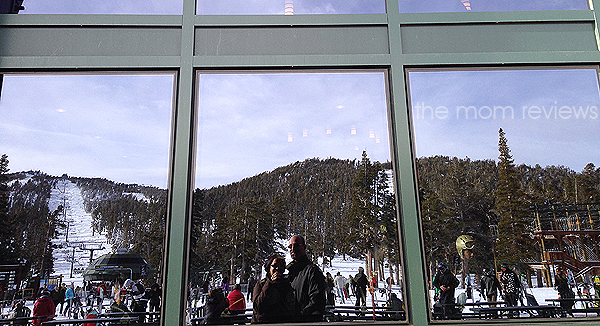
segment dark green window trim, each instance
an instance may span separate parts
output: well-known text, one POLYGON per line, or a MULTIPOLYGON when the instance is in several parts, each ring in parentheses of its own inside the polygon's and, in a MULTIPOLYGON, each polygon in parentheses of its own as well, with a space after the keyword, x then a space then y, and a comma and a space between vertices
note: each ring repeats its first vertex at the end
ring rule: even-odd
MULTIPOLYGON (((413 14, 399 14, 398 1, 387 1, 387 14, 361 15, 245 16, 196 16, 195 0, 184 0, 183 15, 0 15, 0 72, 45 71, 177 71, 177 83, 170 165, 168 221, 164 283, 163 325, 181 325, 185 317, 187 261, 190 207, 193 182, 195 120, 194 81, 196 70, 335 69, 388 69, 390 101, 392 112, 393 148, 401 223, 399 227, 402 234, 409 323, 417 325, 429 324, 422 242, 416 192, 413 146, 406 94, 405 68, 452 67, 485 67, 555 65, 600 65, 598 20, 595 10, 585 11, 505 12, 413 14), (230 49, 225 53, 202 47, 215 29, 229 30, 234 39, 237 32, 252 32, 259 41, 230 49), (270 38, 260 34, 266 27, 286 35, 301 33, 303 46, 294 46, 281 50, 270 38), (326 30, 329 36, 323 40, 315 30, 326 30), (87 35, 104 38, 110 42, 100 43, 87 35), (345 41, 328 44, 336 35, 345 41), (75 37, 67 37, 58 30, 68 31, 75 37), (46 33, 44 38, 33 37, 39 33, 46 33), (515 45, 514 39, 524 40, 515 45), (98 50, 89 50, 92 45, 98 50)), ((600 8, 600 0, 591 0, 592 8, 600 8)))

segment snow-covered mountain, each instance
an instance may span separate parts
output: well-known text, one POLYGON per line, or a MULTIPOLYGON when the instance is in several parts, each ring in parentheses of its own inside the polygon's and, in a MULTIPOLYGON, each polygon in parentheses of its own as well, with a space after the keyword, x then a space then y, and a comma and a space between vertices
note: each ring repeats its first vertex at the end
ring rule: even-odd
POLYGON ((90 258, 97 258, 112 251, 108 243, 105 235, 93 231, 91 213, 86 212, 84 206, 84 200, 80 188, 69 180, 64 178, 58 181, 52 190, 48 205, 50 210, 54 212, 61 204, 65 214, 61 217, 67 228, 58 230, 60 234, 57 239, 53 239, 53 244, 57 246, 53 253, 55 275, 63 275, 65 281, 70 282, 72 281, 80 283, 83 277, 82 272, 87 267, 90 262, 90 258), (89 255, 93 253, 92 257, 89 255))

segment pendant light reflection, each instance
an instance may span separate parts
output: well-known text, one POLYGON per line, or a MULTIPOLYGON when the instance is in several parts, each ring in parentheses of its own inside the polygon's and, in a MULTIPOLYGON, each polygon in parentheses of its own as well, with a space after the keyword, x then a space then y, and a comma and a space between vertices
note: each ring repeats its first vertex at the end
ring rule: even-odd
POLYGON ((293 0, 285 0, 285 7, 284 11, 285 15, 292 15, 294 14, 293 5, 293 0))
POLYGON ((467 11, 471 11, 471 7, 470 0, 461 0, 462 3, 465 7, 467 11))

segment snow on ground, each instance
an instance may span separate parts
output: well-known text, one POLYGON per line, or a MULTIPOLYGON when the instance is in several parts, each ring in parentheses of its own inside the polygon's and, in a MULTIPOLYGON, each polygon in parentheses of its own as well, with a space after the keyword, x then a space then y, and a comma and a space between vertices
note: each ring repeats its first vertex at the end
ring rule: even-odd
POLYGON ((58 237, 52 241, 58 248, 54 250, 53 254, 54 262, 54 275, 63 275, 63 283, 69 283, 74 282, 76 286, 83 284, 83 270, 90 264, 90 250, 83 250, 86 248, 103 248, 100 250, 94 250, 92 259, 94 259, 111 252, 111 248, 104 235, 93 231, 92 226, 92 218, 91 214, 85 211, 83 196, 80 189, 73 183, 66 179, 61 179, 52 191, 49 202, 49 211, 53 211, 62 204, 65 214, 59 218, 69 226, 65 229, 60 229, 58 237))
MULTIPOLYGON (((60 247, 53 252, 55 275, 63 275, 63 283, 73 283, 77 286, 81 286, 83 282, 82 272, 89 263, 90 259, 90 251, 82 250, 81 246, 93 244, 103 246, 103 250, 94 250, 93 259, 112 251, 103 234, 96 233, 92 229, 92 215, 85 211, 83 198, 80 189, 73 183, 68 180, 64 179, 59 181, 51 193, 49 208, 52 212, 60 205, 66 208, 66 217, 62 216, 63 221, 68 222, 68 235, 66 229, 59 230, 60 235, 52 242, 60 247), (71 266, 73 262, 73 273, 71 277, 71 266)), ((346 278, 356 275, 359 267, 365 268, 364 261, 348 257, 344 258, 337 256, 332 260, 331 265, 323 267, 322 261, 318 261, 324 273, 330 272, 334 278, 338 271, 346 278)), ((558 298, 557 291, 553 288, 527 288, 527 293, 533 294, 540 305, 551 304, 545 299, 558 298)), ((387 294, 376 292, 375 303, 380 306, 387 300, 387 294)), ((477 290, 473 290, 473 298, 466 301, 471 302, 484 301, 477 290)), ((391 290, 398 294, 399 298, 403 298, 402 291, 399 285, 394 285, 391 290)), ((353 305, 356 299, 353 295, 352 297, 344 301, 346 305, 353 305)), ((379 289, 385 288, 385 282, 379 280, 379 289)), ((465 290, 459 288, 455 291, 457 297, 465 290)), ((286 262, 291 261, 291 257, 286 253, 286 262)), ((336 304, 342 304, 341 298, 337 297, 336 304)), ((388 277, 389 272, 386 268, 384 278, 388 277)), ((28 302, 28 306, 33 309, 33 302, 28 302)), ((281 243, 284 249, 287 244, 287 241, 281 243)), ((368 303, 373 302, 369 294, 368 303)), ((251 307, 251 301, 246 304, 251 307)), ((433 298, 433 290, 430 297, 433 298)))

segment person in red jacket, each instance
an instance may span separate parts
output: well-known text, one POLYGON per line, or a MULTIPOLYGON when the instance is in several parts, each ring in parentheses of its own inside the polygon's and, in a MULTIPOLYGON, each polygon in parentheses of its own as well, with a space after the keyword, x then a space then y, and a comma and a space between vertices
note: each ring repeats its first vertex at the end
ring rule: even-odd
MULTIPOLYGON (((33 312, 33 317, 48 316, 55 316, 55 305, 50 296, 50 292, 44 289, 41 294, 40 298, 38 298, 34 305, 33 312)), ((33 319, 33 324, 36 326, 40 326, 42 322, 44 322, 52 319, 52 317, 47 318, 33 319)))
POLYGON ((229 293, 228 297, 229 305, 229 309, 230 313, 234 314, 241 313, 245 313, 246 306, 244 296, 241 291, 241 287, 240 284, 236 284, 234 287, 233 291, 229 293))

